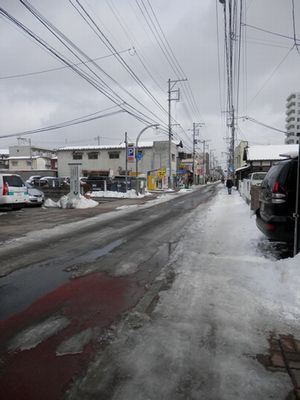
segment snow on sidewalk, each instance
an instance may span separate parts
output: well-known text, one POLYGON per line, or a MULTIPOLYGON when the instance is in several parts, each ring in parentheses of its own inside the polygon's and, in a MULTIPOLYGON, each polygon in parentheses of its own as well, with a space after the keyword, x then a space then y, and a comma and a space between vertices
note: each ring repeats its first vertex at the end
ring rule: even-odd
POLYGON ((268 353, 268 338, 271 333, 300 335, 300 297, 299 293, 300 275, 300 255, 292 259, 277 261, 262 254, 258 246, 263 237, 255 226, 255 217, 250 218, 249 208, 236 191, 230 196, 222 189, 207 211, 207 205, 202 205, 194 211, 191 224, 186 226, 184 236, 173 254, 170 264, 177 277, 169 290, 160 293, 160 299, 152 315, 152 321, 148 322, 140 329, 131 334, 126 347, 122 345, 115 353, 120 376, 127 376, 116 390, 113 399, 118 400, 133 399, 137 400, 148 399, 211 399, 237 400, 284 399, 292 389, 291 381, 287 373, 267 371, 257 360, 256 355, 268 353))

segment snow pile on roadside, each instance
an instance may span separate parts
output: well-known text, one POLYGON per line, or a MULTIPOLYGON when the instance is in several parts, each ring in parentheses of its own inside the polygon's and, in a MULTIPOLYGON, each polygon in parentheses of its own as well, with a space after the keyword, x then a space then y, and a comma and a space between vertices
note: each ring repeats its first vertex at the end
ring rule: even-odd
POLYGON ((45 207, 50 208, 61 208, 65 209, 68 208, 77 209, 92 208, 98 206, 99 203, 91 199, 89 199, 81 195, 77 197, 75 197, 69 194, 70 195, 63 196, 56 202, 50 199, 47 199, 44 204, 45 207))
POLYGON ((126 192, 106 191, 97 191, 87 192, 87 195, 91 197, 95 197, 118 198, 142 198, 146 196, 152 196, 152 193, 146 192, 144 193, 146 194, 140 194, 140 192, 137 196, 135 189, 131 189, 126 192))

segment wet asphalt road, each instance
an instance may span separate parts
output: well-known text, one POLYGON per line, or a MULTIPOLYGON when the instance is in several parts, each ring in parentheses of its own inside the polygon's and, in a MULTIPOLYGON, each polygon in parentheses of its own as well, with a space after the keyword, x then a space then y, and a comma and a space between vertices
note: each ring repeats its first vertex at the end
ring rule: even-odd
MULTIPOLYGON (((0 385, 2 393, 6 399, 51 399, 62 398, 64 390, 68 387, 75 375, 81 374, 93 355, 106 341, 98 339, 113 324, 117 324, 124 314, 143 298, 147 299, 145 307, 152 307, 161 285, 151 292, 156 283, 156 278, 168 262, 169 258, 191 217, 191 212, 200 204, 204 204, 214 197, 219 189, 218 185, 209 185, 201 189, 149 208, 138 208, 129 214, 115 213, 114 217, 100 221, 94 220, 66 234, 60 231, 51 237, 37 235, 37 239, 26 242, 12 241, 11 245, 0 250, 0 270, 8 274, 0 279, 0 340, 1 346, 0 385), (58 333, 41 345, 34 346, 25 352, 8 351, 17 335, 28 338, 33 327, 55 315, 63 316, 67 321, 58 333), (76 352, 77 356, 72 353, 72 361, 67 357, 57 357, 55 350, 63 342, 81 333, 83 328, 84 336, 89 338, 81 350, 76 352), (49 378, 54 372, 53 390, 45 391, 44 385, 47 380, 49 389, 49 378), (39 379, 30 368, 24 375, 24 371, 32 363, 39 371, 39 379), (20 380, 20 385, 16 388, 14 380, 20 380), (47 367, 42 366, 48 357, 47 367)), ((61 211, 75 215, 72 210, 51 210, 49 225, 58 223, 55 217, 61 211)), ((31 221, 36 230, 47 225, 45 216, 38 225, 39 213, 36 220, 31 221)), ((33 335, 38 336, 49 329, 48 325, 33 335)), ((167 286, 172 280, 173 276, 168 276, 163 284, 167 286)))

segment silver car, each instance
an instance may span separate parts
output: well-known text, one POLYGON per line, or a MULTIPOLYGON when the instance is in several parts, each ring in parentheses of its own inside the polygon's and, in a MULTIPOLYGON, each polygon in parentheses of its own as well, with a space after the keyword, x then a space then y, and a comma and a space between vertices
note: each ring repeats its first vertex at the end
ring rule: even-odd
POLYGON ((28 192, 28 201, 27 199, 26 204, 27 206, 31 206, 35 205, 40 206, 44 203, 45 199, 45 195, 44 194, 41 190, 37 189, 28 183, 26 183, 26 185, 28 192))

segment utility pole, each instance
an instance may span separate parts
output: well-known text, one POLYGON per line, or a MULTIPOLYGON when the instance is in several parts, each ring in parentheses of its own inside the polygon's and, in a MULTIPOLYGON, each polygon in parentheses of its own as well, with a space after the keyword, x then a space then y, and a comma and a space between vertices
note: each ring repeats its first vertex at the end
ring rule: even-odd
POLYGON ((199 142, 203 144, 203 151, 202 156, 203 160, 202 164, 203 176, 203 182, 205 185, 205 181, 206 165, 206 143, 211 140, 209 140, 205 139, 199 142))
POLYGON ((125 189, 127 194, 128 182, 128 143, 127 132, 125 132, 125 189))
POLYGON ((193 184, 195 185, 196 181, 195 183, 196 178, 195 171, 195 145, 197 144, 196 135, 196 128, 205 125, 202 123, 193 123, 193 155, 192 153, 193 159, 193 166, 192 170, 193 174, 193 184))
POLYGON ((172 155, 171 151, 172 139, 171 108, 171 101, 179 101, 180 96, 180 92, 179 89, 173 90, 177 82, 187 81, 186 77, 185 79, 171 80, 169 77, 168 82, 168 134, 169 143, 168 154, 168 159, 169 177, 168 184, 169 188, 173 188, 172 164, 172 155), (172 93, 177 93, 177 98, 172 98, 172 93))
POLYGON ((196 138, 195 140, 196 132, 196 123, 193 123, 193 185, 195 185, 195 150, 196 138))

